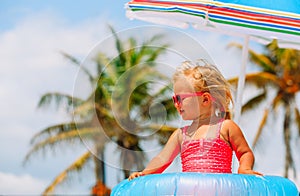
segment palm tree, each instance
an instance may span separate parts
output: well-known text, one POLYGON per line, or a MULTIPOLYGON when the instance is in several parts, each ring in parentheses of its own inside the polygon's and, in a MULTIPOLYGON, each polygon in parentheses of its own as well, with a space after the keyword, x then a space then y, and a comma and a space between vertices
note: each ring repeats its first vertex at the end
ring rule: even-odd
MULTIPOLYGON (((266 100, 271 96, 271 92, 275 92, 274 96, 272 97, 270 105, 265 109, 253 142, 253 148, 257 145, 270 114, 279 115, 276 111, 280 106, 283 110, 283 130, 285 149, 285 159, 284 176, 288 177, 288 172, 291 168, 296 177, 296 169, 291 148, 292 125, 295 124, 298 130, 296 131, 300 134, 300 116, 299 109, 296 104, 296 96, 300 89, 300 51, 293 49, 279 48, 276 40, 273 40, 271 43, 265 46, 265 53, 261 54, 257 53, 252 50, 249 50, 250 56, 250 61, 257 65, 260 70, 255 73, 246 74, 246 84, 254 85, 261 91, 244 104, 241 111, 244 112, 254 108, 259 104, 266 100)), ((232 84, 237 82, 237 77, 229 80, 232 84)), ((233 44, 235 46, 241 48, 241 45, 233 44)))
MULTIPOLYGON (((172 105, 172 100, 168 98, 170 91, 169 85, 159 88, 150 81, 170 81, 155 69, 155 60, 164 52, 168 45, 164 44, 159 47, 152 47, 153 43, 160 40, 163 36, 157 35, 139 45, 134 38, 130 38, 125 42, 122 41, 112 27, 110 28, 115 40, 115 44, 118 54, 115 58, 108 58, 104 53, 100 52, 96 55, 94 59, 96 66, 96 73, 92 74, 88 69, 82 66, 81 69, 88 77, 93 89, 90 95, 85 99, 80 98, 60 93, 48 93, 42 96, 39 103, 39 107, 47 106, 54 101, 57 105, 64 104, 68 106, 66 109, 71 112, 72 121, 48 127, 33 136, 31 142, 32 148, 25 157, 25 162, 29 160, 36 152, 47 149, 51 150, 56 146, 68 146, 75 142, 82 143, 84 141, 91 143, 93 148, 84 153, 67 168, 60 173, 46 189, 43 194, 48 194, 53 192, 56 186, 70 177, 70 173, 80 171, 89 161, 93 161, 95 167, 95 171, 96 184, 92 191, 94 194, 105 182, 105 159, 104 154, 106 145, 110 142, 118 143, 120 154, 121 167, 124 173, 124 178, 128 177, 130 171, 136 169, 140 170, 144 165, 145 155, 140 143, 140 139, 149 139, 141 137, 140 132, 158 131, 158 138, 163 142, 164 136, 169 135, 175 128, 164 124, 173 117, 176 111, 172 105), (156 102, 165 106, 166 112, 156 109, 149 119, 149 103, 156 102), (166 122, 160 122, 156 120, 166 114, 166 122)), ((73 62, 74 65, 80 66, 81 64, 77 59, 66 53, 61 53, 66 57, 73 62)), ((109 190, 99 192, 109 195, 109 190)))

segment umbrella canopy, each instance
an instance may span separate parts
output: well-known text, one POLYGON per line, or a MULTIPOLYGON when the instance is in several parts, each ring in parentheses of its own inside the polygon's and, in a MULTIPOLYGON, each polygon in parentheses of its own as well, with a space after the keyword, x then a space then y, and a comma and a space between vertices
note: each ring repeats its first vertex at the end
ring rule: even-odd
POLYGON ((239 121, 241 110, 241 105, 245 79, 246 64, 248 60, 248 44, 250 37, 265 44, 276 38, 280 47, 300 49, 300 0, 288 0, 290 1, 274 0, 265 1, 257 0, 168 0, 132 0, 126 4, 127 16, 132 19, 137 19, 155 23, 168 25, 178 27, 185 28, 191 25, 198 29, 206 29, 220 32, 226 34, 240 35, 245 36, 245 40, 242 53, 242 61, 240 69, 235 108, 234 115, 235 121, 239 121))
POLYGON ((266 1, 256 0, 249 1, 249 0, 174 0, 133 0, 127 4, 127 16, 130 18, 134 18, 162 24, 170 25, 184 28, 192 25, 196 28, 213 28, 222 32, 222 33, 231 32, 245 34, 265 40, 278 39, 279 41, 284 40, 283 43, 290 47, 300 47, 300 0, 291 0, 287 1, 277 0, 266 1))

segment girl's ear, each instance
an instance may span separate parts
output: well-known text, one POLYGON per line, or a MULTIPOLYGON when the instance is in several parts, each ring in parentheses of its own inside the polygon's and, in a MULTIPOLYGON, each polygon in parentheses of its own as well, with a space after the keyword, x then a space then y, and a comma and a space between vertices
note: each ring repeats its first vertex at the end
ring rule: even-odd
POLYGON ((211 95, 209 93, 205 93, 202 95, 203 99, 203 103, 210 103, 212 99, 211 95))

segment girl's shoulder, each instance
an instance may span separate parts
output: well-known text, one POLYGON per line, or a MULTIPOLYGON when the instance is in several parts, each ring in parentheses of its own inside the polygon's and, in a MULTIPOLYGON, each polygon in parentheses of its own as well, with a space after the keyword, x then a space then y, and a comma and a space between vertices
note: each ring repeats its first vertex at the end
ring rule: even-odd
POLYGON ((230 132, 239 127, 237 125, 233 120, 229 119, 225 119, 222 123, 220 132, 221 134, 222 135, 227 138, 229 137, 230 132))
POLYGON ((225 119, 222 123, 222 125, 224 128, 228 128, 228 129, 232 127, 236 127, 237 125, 233 120, 229 119, 225 119))
POLYGON ((183 136, 185 133, 185 131, 187 127, 183 127, 176 129, 173 133, 177 139, 181 144, 183 137, 183 136))
POLYGON ((173 132, 170 137, 174 137, 178 138, 178 137, 182 136, 183 130, 183 128, 178 128, 174 131, 173 132))
POLYGON ((229 135, 233 136, 232 135, 240 134, 242 132, 238 124, 236 124, 233 120, 227 119, 225 120, 224 120, 222 125, 221 132, 222 133, 229 136, 229 135))

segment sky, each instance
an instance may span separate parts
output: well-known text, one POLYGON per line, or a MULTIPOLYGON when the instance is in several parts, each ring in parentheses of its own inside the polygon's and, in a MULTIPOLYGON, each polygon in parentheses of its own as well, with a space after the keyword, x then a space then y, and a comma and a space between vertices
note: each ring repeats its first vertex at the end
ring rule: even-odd
MULTIPOLYGON (((113 2, 105 0, 71 1, 47 0, 43 1, 31 0, 0 0, 0 54, 1 58, 0 75, 0 129, 1 133, 0 144, 0 194, 40 194, 58 174, 86 150, 85 144, 64 149, 57 149, 53 152, 39 153, 23 165, 24 157, 30 149, 30 139, 45 127, 68 121, 69 116, 64 107, 57 108, 37 108, 38 101, 42 95, 48 92, 59 92, 69 94, 83 94, 81 86, 80 69, 61 56, 61 51, 68 53, 85 62, 97 49, 104 50, 103 52, 112 53, 111 34, 108 28, 108 24, 112 26, 121 37, 131 35, 145 37, 150 36, 157 32, 164 32, 168 35, 165 40, 174 43, 165 58, 160 59, 162 65, 165 72, 170 73, 183 57, 194 60, 198 58, 208 58, 216 64, 226 77, 238 76, 241 62, 241 52, 227 47, 229 43, 234 42, 243 43, 243 38, 226 35, 222 35, 218 32, 196 30, 192 28, 182 29, 156 25, 141 21, 131 20, 126 16, 124 6, 127 1, 121 0, 113 2)), ((260 149, 263 153, 256 153, 256 169, 263 173, 271 175, 282 175, 283 169, 283 158, 278 157, 278 152, 283 153, 281 134, 280 130, 265 133, 260 149)), ((75 176, 73 180, 58 187, 55 193, 60 194, 88 194, 93 184, 93 173, 85 170, 79 178, 75 176)), ((248 141, 252 141, 259 122, 249 115, 240 119, 240 124, 248 141)), ((114 187, 120 178, 116 159, 110 159, 109 166, 108 186, 114 187)), ((251 41, 249 47, 262 48, 259 44, 251 41)), ((262 115, 260 111, 264 108, 257 108, 258 115, 262 115)), ((176 165, 168 171, 177 170, 176 165)), ((252 71, 251 67, 247 67, 247 72, 252 71)), ((294 180, 299 187, 299 181, 294 180)), ((113 153, 112 149, 106 153, 113 153)))

